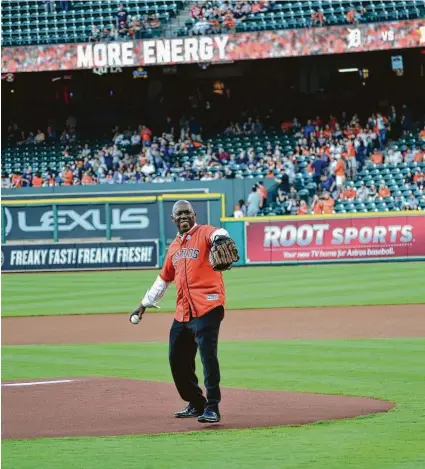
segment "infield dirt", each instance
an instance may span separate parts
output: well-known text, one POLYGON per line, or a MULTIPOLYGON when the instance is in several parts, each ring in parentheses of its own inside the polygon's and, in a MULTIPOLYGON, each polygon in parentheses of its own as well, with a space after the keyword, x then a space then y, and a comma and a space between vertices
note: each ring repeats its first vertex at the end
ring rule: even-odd
POLYGON ((222 423, 213 425, 201 425, 194 419, 175 419, 172 414, 182 406, 173 384, 149 381, 97 377, 91 378, 71 378, 73 382, 29 386, 3 387, 2 437, 8 439, 46 437, 97 436, 168 433, 194 431, 277 426, 282 425, 298 425, 319 421, 351 417, 389 410, 394 405, 388 402, 367 398, 287 392, 265 391, 231 388, 223 388, 223 402, 221 408, 224 418, 222 423))
MULTIPOLYGON (((236 340, 333 339, 401 337, 425 337, 425 305, 406 305, 314 308, 293 308, 254 310, 227 310, 220 333, 220 340, 236 340)), ((147 313, 139 325, 131 325, 126 314, 106 314, 74 315, 2 318, 2 345, 101 343, 116 342, 167 341, 170 327, 173 317, 172 313, 147 313)))
MULTIPOLYGON (((96 377, 92 378, 72 378, 70 383, 2 387, 2 438, 24 438, 66 436, 93 436, 194 431, 304 424, 319 421, 353 417, 378 412, 389 411, 395 404, 370 398, 228 388, 223 388, 222 412, 225 420, 217 425, 200 425, 195 419, 183 420, 173 418, 173 412, 183 407, 173 384, 138 380, 96 377)), ((394 306, 310 308, 228 311, 221 330, 221 340, 326 339, 403 337, 425 337, 425 305, 399 305, 394 306)), ((166 341, 173 315, 169 313, 146 314, 139 326, 131 325, 126 314, 117 314, 2 318, 2 345, 100 343, 115 342, 166 341)))

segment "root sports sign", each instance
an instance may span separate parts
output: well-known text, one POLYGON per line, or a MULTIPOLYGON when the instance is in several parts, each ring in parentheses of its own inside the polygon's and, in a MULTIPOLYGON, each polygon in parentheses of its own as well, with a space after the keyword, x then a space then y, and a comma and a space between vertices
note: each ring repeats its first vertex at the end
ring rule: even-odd
POLYGON ((327 262, 372 260, 411 259, 425 259, 425 214, 411 215, 403 215, 351 218, 320 217, 316 218, 312 217, 297 220, 277 221, 271 220, 246 223, 246 264, 327 262))

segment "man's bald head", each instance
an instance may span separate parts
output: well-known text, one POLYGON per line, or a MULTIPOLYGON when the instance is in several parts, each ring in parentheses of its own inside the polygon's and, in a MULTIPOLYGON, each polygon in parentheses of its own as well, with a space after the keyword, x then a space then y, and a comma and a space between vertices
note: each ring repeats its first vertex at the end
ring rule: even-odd
POLYGON ((192 205, 189 201, 185 200, 181 199, 183 200, 179 200, 173 205, 172 212, 173 216, 175 212, 182 207, 187 207, 194 211, 192 205))
POLYGON ((184 234, 192 228, 196 222, 196 214, 190 202, 183 200, 178 200, 173 206, 171 218, 176 225, 180 234, 184 234))

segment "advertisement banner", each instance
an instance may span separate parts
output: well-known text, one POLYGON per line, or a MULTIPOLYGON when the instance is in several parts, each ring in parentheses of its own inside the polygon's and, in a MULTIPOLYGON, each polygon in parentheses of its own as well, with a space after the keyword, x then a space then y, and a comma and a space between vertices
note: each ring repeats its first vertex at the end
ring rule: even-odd
POLYGON ((136 67, 154 65, 169 65, 207 62, 212 63, 232 61, 343 53, 418 47, 425 45, 425 28, 423 19, 388 22, 270 31, 264 31, 223 35, 152 39, 106 43, 61 44, 11 47, 2 48, 2 69, 4 73, 71 70, 111 67, 136 67))
MULTIPOLYGON (((157 204, 117 204, 110 204, 111 235, 116 238, 125 239, 155 239, 159 237, 159 213, 157 204)), ((43 206, 11 206, 5 207, 5 233, 7 241, 47 239, 53 239, 54 225, 54 214, 52 205, 43 206)), ((59 239, 106 238, 106 204, 81 205, 75 204, 58 205, 58 231, 59 239)))
POLYGON ((246 223, 246 264, 326 262, 397 259, 425 259, 425 215, 414 215, 349 218, 311 218, 292 221, 273 221, 246 223))
POLYGON ((158 267, 158 240, 142 240, 139 241, 92 243, 64 244, 60 243, 52 244, 3 245, 1 255, 2 272, 57 271, 114 269, 131 269, 154 268, 158 267))

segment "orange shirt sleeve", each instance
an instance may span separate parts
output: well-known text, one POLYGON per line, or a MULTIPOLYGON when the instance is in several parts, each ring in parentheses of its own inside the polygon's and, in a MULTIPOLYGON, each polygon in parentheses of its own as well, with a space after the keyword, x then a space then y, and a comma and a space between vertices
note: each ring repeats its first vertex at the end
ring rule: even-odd
POLYGON ((169 255, 169 251, 168 250, 164 264, 160 273, 160 277, 166 282, 171 282, 174 280, 175 276, 175 269, 172 261, 172 257, 169 255))

